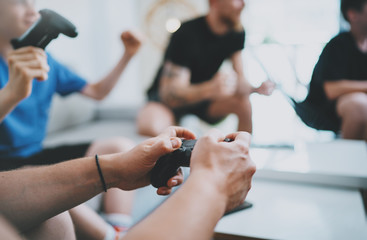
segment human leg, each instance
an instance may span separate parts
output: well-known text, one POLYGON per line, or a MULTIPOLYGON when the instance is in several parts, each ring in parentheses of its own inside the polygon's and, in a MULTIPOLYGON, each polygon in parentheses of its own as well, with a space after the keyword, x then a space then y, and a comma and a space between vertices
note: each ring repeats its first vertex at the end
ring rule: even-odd
POLYGON ((24 233, 25 237, 30 240, 35 239, 39 240, 46 239, 44 240, 53 239, 62 239, 69 240, 76 239, 73 223, 70 216, 69 212, 64 212, 54 217, 49 219, 43 223, 38 227, 24 233))
POLYGON ((341 97, 337 100, 337 114, 341 117, 342 121, 342 127, 341 125, 342 134, 343 138, 348 139, 358 139, 367 141, 367 94, 363 93, 351 93, 353 94, 348 94, 341 97))
POLYGON ((236 95, 231 97, 220 99, 222 100, 217 100, 211 103, 208 110, 208 115, 214 118, 218 118, 226 116, 232 113, 236 114, 238 118, 238 130, 247 132, 252 133, 252 108, 249 96, 240 96, 236 95))
POLYGON ((73 223, 75 227, 75 231, 77 239, 81 240, 85 239, 92 240, 103 240, 108 232, 108 228, 113 228, 105 222, 97 213, 84 204, 82 204, 69 210, 73 223))
POLYGON ((168 108, 162 104, 157 102, 149 102, 141 109, 137 117, 138 134, 154 137, 158 135, 165 129, 170 126, 175 125, 175 118, 173 112, 168 108))

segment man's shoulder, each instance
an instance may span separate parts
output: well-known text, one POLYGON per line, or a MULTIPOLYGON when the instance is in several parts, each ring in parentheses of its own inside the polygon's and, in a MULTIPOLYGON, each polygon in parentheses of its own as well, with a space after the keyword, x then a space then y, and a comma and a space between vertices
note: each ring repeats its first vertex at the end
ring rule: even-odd
POLYGON ((196 18, 188 20, 182 23, 182 24, 178 31, 181 32, 191 31, 201 29, 204 27, 205 27, 205 16, 201 16, 196 18))
POLYGON ((342 32, 340 33, 331 39, 327 45, 331 45, 332 46, 336 45, 337 46, 349 44, 353 43, 353 38, 350 32, 342 32))

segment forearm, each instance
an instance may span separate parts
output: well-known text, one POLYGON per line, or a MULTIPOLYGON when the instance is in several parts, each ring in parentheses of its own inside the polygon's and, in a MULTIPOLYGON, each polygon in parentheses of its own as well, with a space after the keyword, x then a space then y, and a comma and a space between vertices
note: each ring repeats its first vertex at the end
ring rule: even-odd
POLYGON ((95 99, 97 100, 101 100, 105 98, 111 91, 114 87, 118 81, 121 75, 132 58, 133 56, 126 53, 125 53, 114 68, 111 70, 109 74, 97 82, 96 83, 87 85, 82 91, 82 94, 95 99))
POLYGON ((237 52, 233 54, 231 58, 233 69, 236 72, 238 81, 238 88, 237 94, 241 95, 246 94, 251 94, 257 92, 257 88, 255 88, 251 85, 250 84, 245 76, 243 69, 243 64, 241 51, 237 51, 237 52))
POLYGON ((210 82, 205 82, 198 84, 190 84, 185 86, 179 85, 172 85, 165 88, 161 88, 160 93, 161 99, 162 97, 163 102, 171 107, 179 107, 200 102, 206 100, 212 99, 215 93, 213 91, 210 82))
POLYGON ((325 93, 329 100, 334 100, 345 94, 357 92, 362 92, 367 93, 367 80, 363 81, 348 80, 344 79, 343 80, 335 81, 326 81, 324 85, 325 93))
POLYGON ((26 230, 41 223, 47 219, 71 208, 89 199, 102 191, 102 187, 95 162, 93 158, 85 158, 49 166, 41 167, 37 167, 0 173, 1 179, 0 191, 2 196, 0 200, 0 204, 1 212, 21 230, 26 230))
POLYGON ((19 101, 13 98, 15 96, 12 96, 11 92, 7 91, 4 87, 3 89, 0 89, 0 123, 2 122, 7 115, 8 114, 15 108, 19 101))
POLYGON ((238 83, 239 85, 237 89, 237 94, 242 95, 249 95, 253 93, 257 93, 258 92, 258 88, 253 87, 244 76, 243 74, 238 74, 238 83))
POLYGON ((213 231, 218 221, 222 216, 226 207, 226 200, 224 196, 216 187, 214 181, 215 176, 205 177, 193 174, 189 178, 184 185, 148 217, 131 229, 126 236, 126 239, 175 239, 179 240, 194 239, 209 239, 213 236, 213 231))

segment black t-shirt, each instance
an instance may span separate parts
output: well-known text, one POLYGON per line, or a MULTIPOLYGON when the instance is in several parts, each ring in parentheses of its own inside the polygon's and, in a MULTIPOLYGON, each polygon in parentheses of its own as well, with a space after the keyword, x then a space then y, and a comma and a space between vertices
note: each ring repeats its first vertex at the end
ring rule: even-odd
POLYGON ((336 81, 344 79, 355 80, 361 80, 359 81, 367 80, 367 54, 360 51, 351 33, 349 32, 344 32, 333 38, 325 47, 315 67, 310 85, 308 97, 307 97, 306 101, 313 105, 330 107, 335 106, 335 101, 328 100, 323 86, 326 81, 336 81))
MULTIPOLYGON (((229 58, 234 53, 244 48, 245 36, 245 31, 240 32, 232 31, 224 35, 215 35, 210 29, 205 18, 206 17, 200 17, 182 24, 178 31, 171 36, 170 42, 166 50, 163 63, 168 61, 180 66, 187 67, 191 72, 191 83, 200 83, 211 79, 219 69, 224 60, 229 58)), ((148 91, 148 95, 152 101, 152 99, 157 96, 163 65, 162 63, 153 83, 153 84, 148 91)))

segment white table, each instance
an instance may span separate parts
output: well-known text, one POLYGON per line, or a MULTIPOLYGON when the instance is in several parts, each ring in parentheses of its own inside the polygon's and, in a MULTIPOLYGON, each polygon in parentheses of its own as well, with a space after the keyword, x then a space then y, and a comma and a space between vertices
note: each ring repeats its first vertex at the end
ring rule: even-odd
POLYGON ((252 148, 250 153, 257 166, 257 171, 254 177, 260 179, 284 180, 288 181, 319 184, 344 187, 349 187, 367 189, 367 145, 364 141, 342 140, 335 140, 330 142, 310 143, 300 143, 295 145, 295 149, 276 149, 252 148))
POLYGON ((247 198, 248 201, 253 203, 253 207, 224 217, 220 220, 215 229, 216 233, 221 235, 222 239, 246 239, 250 238, 269 239, 312 239, 335 240, 340 239, 367 240, 367 219, 364 210, 360 192, 357 190, 349 188, 341 188, 273 181, 256 179, 253 183, 253 186, 247 198))

